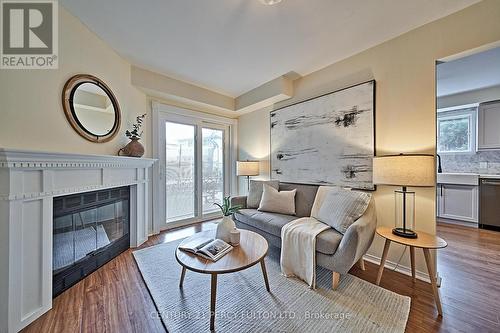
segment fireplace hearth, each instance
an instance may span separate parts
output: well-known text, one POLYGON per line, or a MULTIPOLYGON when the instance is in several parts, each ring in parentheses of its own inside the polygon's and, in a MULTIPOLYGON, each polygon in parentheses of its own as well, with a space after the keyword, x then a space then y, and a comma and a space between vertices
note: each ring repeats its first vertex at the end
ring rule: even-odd
POLYGON ((130 247, 130 187, 121 187, 54 198, 53 203, 53 297, 55 297, 130 247))

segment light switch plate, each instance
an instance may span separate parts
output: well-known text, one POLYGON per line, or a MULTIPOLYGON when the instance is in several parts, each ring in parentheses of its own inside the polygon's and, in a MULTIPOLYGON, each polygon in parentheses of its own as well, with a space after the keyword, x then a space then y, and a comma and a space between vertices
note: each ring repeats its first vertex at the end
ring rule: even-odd
POLYGON ((479 165, 480 168, 483 169, 487 169, 488 167, 488 162, 480 162, 479 165))

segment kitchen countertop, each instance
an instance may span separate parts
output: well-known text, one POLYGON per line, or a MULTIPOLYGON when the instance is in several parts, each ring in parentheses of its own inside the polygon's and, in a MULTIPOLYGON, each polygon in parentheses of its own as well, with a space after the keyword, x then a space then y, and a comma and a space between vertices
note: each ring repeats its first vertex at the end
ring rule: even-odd
POLYGON ((445 173, 437 173, 437 184, 447 184, 468 185, 475 186, 479 184, 479 179, 485 178, 494 179, 500 179, 500 174, 488 174, 466 173, 449 173, 443 172, 445 173))
POLYGON ((479 178, 485 178, 496 179, 500 179, 500 175, 496 174, 481 174, 480 173, 479 178))
POLYGON ((479 183, 479 175, 470 173, 438 173, 436 181, 438 184, 449 184, 464 185, 477 186, 479 183))

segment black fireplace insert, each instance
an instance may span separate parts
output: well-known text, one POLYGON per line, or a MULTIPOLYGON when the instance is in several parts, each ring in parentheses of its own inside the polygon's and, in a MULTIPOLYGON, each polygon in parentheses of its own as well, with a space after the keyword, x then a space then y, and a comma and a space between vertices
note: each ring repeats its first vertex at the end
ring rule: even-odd
POLYGON ((53 207, 53 297, 55 297, 130 247, 130 227, 129 223, 130 205, 130 192, 129 187, 121 187, 54 198, 53 207))

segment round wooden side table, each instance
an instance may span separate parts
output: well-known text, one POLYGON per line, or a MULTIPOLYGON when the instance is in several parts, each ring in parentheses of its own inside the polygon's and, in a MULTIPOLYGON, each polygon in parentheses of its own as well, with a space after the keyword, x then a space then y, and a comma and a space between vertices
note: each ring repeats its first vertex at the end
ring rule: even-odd
POLYGON ((436 235, 432 235, 424 232, 418 231, 418 237, 413 239, 401 237, 393 234, 392 232, 392 228, 386 227, 378 227, 376 233, 384 238, 385 238, 385 243, 376 282, 378 286, 381 280, 391 241, 410 247, 410 253, 411 269, 413 281, 415 281, 415 248, 421 248, 423 251, 433 292, 434 297, 439 315, 442 315, 442 309, 439 292, 436 281, 436 275, 434 269, 434 263, 430 251, 432 249, 438 249, 446 247, 447 245, 446 241, 436 235))

